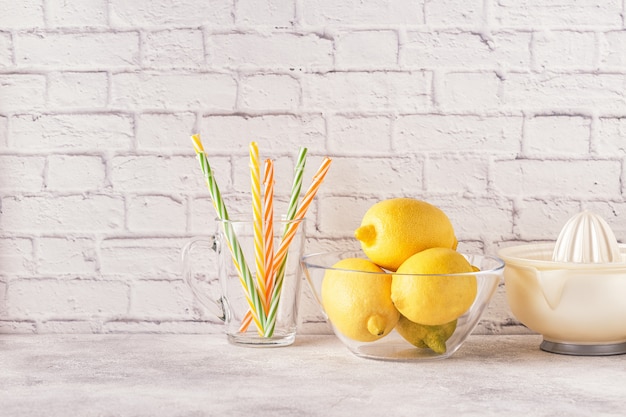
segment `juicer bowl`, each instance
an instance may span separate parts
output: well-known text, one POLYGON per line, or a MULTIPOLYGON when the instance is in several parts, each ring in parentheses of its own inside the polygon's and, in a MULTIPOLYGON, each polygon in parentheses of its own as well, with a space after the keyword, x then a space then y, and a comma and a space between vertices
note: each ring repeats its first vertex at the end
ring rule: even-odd
POLYGON ((480 269, 480 271, 462 274, 445 274, 435 275, 401 274, 415 280, 423 280, 434 277, 442 278, 467 279, 468 274, 476 277, 477 289, 477 295, 468 310, 458 318, 454 331, 445 342, 445 351, 436 352, 428 347, 417 347, 403 338, 395 328, 389 333, 378 340, 366 342, 354 340, 344 335, 328 316, 324 308, 322 297, 322 283, 328 271, 338 271, 348 277, 352 274, 359 274, 359 279, 374 279, 383 275, 395 274, 387 271, 382 273, 374 272, 364 273, 360 271, 332 268, 338 261, 348 258, 358 258, 367 259, 362 251, 338 251, 312 254, 303 257, 301 263, 305 277, 335 334, 348 350, 357 356, 372 359, 395 361, 417 361, 434 360, 448 358, 459 349, 476 326, 489 303, 502 277, 504 262, 496 257, 476 255, 464 255, 472 265, 480 269))
POLYGON ((606 355, 626 353, 626 266, 626 246, 619 245, 621 259, 616 262, 598 263, 558 262, 552 260, 555 243, 545 243, 514 246, 501 249, 497 254, 506 264, 504 271, 505 291, 508 303, 514 316, 529 329, 542 335, 544 339, 540 347, 547 352, 577 355, 606 355))

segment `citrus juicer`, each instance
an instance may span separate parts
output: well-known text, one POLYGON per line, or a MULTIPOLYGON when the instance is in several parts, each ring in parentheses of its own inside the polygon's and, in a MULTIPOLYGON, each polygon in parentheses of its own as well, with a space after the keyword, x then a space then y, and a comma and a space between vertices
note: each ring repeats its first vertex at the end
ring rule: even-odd
POLYGON ((625 246, 619 245, 610 227, 604 219, 588 211, 583 211, 570 218, 563 227, 555 244, 523 245, 501 249, 499 254, 506 264, 504 274, 507 299, 514 315, 527 327, 543 335, 541 350, 555 353, 590 356, 622 354, 626 352, 626 278, 625 246))
POLYGON ((584 211, 569 219, 561 231, 555 245, 552 260, 556 262, 597 263, 619 262, 621 259, 618 243, 611 229, 605 220, 599 216, 588 211, 584 211))

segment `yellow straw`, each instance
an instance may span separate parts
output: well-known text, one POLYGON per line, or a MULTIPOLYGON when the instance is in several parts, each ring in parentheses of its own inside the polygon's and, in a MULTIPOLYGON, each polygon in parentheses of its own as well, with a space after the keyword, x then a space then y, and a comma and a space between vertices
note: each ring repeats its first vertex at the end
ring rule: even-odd
MULTIPOLYGON (((275 278, 275 272, 272 267, 273 263, 274 244, 273 239, 274 230, 273 222, 274 172, 274 161, 268 158, 265 162, 263 182, 265 186, 263 198, 264 250, 264 263, 265 279, 264 286, 265 290, 264 299, 265 302, 264 307, 266 313, 269 309, 269 302, 275 278)), ((242 320, 239 330, 241 332, 245 332, 252 321, 252 316, 249 310, 242 320)))
POLYGON ((256 142, 251 142, 249 150, 250 156, 251 189, 252 195, 253 222, 254 236, 254 248, 256 272, 256 279, 259 297, 263 306, 267 304, 265 298, 265 278, 264 255, 264 243, 263 226, 260 177, 259 150, 256 142))
POLYGON ((264 181, 265 189, 263 199, 264 229, 264 265, 265 279, 264 283, 265 293, 263 298, 265 302, 265 309, 266 315, 269 308, 269 299, 274 283, 275 271, 272 264, 274 251, 274 212, 274 165, 271 159, 265 161, 264 181))

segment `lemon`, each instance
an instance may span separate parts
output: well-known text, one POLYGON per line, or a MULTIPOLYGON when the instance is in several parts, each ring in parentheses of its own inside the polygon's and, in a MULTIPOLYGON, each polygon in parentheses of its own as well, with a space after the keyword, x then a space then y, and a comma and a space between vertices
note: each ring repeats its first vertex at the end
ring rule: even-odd
POLYGON ((442 325, 430 326, 417 323, 411 321, 405 317, 401 316, 396 326, 396 331, 406 340, 418 348, 429 348, 437 353, 445 353, 447 349, 446 342, 455 331, 457 323, 456 319, 448 323, 442 325))
POLYGON ((451 222, 443 211, 427 202, 409 198, 395 198, 381 201, 370 207, 363 216, 360 227, 356 229, 354 235, 360 241, 362 249, 369 259, 380 266, 389 270, 394 271, 407 259, 416 253, 432 247, 443 247, 456 249, 457 241, 451 222))
POLYGON ((328 317, 337 330, 347 337, 357 341, 368 342, 377 340, 385 336, 393 330, 399 318, 399 314, 391 299, 391 288, 392 276, 367 259, 353 258, 347 258, 336 263, 333 268, 327 270, 322 281, 321 294, 323 307, 328 317))
POLYGON ((399 312, 410 320, 414 322, 426 325, 441 325, 449 322, 459 317, 469 309, 477 295, 477 281, 475 275, 469 274, 456 276, 438 275, 442 274, 452 274, 474 272, 474 268, 460 253, 448 248, 432 248, 420 252, 412 256, 401 265, 393 276, 391 290, 391 296, 394 303, 399 312), (420 277, 402 274, 428 274, 420 277))

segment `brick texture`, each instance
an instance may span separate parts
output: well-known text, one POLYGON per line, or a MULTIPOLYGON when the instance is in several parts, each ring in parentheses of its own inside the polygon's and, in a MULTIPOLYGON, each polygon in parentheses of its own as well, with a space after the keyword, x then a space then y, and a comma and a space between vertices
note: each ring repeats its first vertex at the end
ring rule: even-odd
MULTIPOLYGON (((308 147, 305 188, 324 155, 333 156, 332 169, 307 215, 307 252, 356 247, 352 234, 367 208, 380 199, 403 196, 425 199, 442 208, 454 223, 461 251, 493 253, 510 244, 553 241, 567 218, 586 208, 606 218, 620 241, 626 241, 626 12, 623 0, 560 2, 537 0, 344 0, 25 0, 0 2, 0 333, 101 332, 212 332, 220 330, 219 320, 204 311, 183 282, 180 252, 191 236, 210 236, 215 229, 215 214, 189 140, 189 135, 199 131, 232 217, 250 216, 248 144, 256 139, 263 157, 276 160, 276 209, 281 215, 287 205, 298 147, 308 147)), ((527 332, 508 311, 503 282, 477 331, 499 333, 527 332)), ((304 284, 301 309, 302 331, 329 331, 309 290, 304 284)), ((216 262, 207 255, 208 269, 216 262)))

